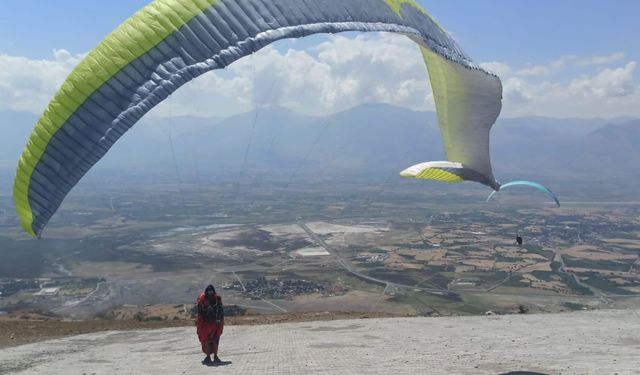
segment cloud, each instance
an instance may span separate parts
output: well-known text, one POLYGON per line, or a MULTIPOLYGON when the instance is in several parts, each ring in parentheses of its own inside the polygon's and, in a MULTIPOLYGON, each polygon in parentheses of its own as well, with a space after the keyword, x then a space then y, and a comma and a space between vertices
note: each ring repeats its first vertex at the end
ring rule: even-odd
POLYGON ((562 56, 560 58, 543 65, 536 65, 527 67, 518 71, 516 75, 521 77, 536 76, 550 75, 550 74, 564 70, 574 62, 576 58, 575 56, 562 56))
MULTIPOLYGON (((193 96, 208 97, 215 101, 234 102, 233 111, 247 111, 257 107, 275 104, 289 107, 298 111, 314 114, 330 113, 368 102, 383 102, 419 110, 434 110, 434 104, 426 70, 416 45, 405 37, 387 34, 362 34, 352 38, 336 35, 313 47, 301 50, 289 49, 282 51, 271 45, 251 56, 228 66, 225 79, 220 72, 207 73, 205 81, 201 77, 175 95, 180 107, 185 109, 193 106, 193 96)), ((153 114, 166 114, 166 108, 161 108, 153 114)))
POLYGON ((621 66, 612 66, 620 63, 626 56, 622 53, 613 53, 608 55, 579 57, 574 55, 564 55, 545 64, 535 65, 530 64, 523 68, 514 67, 504 62, 492 62, 480 64, 483 68, 497 73, 501 78, 503 85, 503 106, 502 115, 511 117, 532 115, 556 117, 612 117, 625 116, 640 117, 640 107, 632 103, 640 103, 640 85, 635 77, 637 62, 628 60, 621 66))
POLYGON ((528 82, 525 77, 513 77, 503 80, 504 95, 502 115, 511 116, 540 115, 554 117, 610 117, 629 116, 640 117, 640 109, 637 105, 640 101, 640 88, 635 78, 637 64, 634 60, 626 63, 623 67, 602 69, 574 78, 560 80, 536 82, 528 82))
POLYGON ((82 55, 73 55, 64 49, 53 50, 53 60, 31 60, 24 57, 17 57, 5 55, 0 55, 0 99, 0 109, 7 110, 27 111, 41 114, 48 102, 66 77, 81 59, 82 55))
MULTIPOLYGON (((305 49, 285 49, 269 46, 251 56, 241 59, 223 71, 210 72, 190 82, 153 110, 151 115, 159 116, 178 115, 225 116, 272 104, 283 105, 302 112, 317 114, 339 111, 365 102, 384 102, 419 110, 435 109, 427 73, 416 45, 405 37, 394 34, 362 34, 352 38, 337 35, 328 37, 325 41, 305 49)), ((3 99, 0 108, 41 113, 62 82, 82 57, 61 49, 53 51, 52 60, 32 60, 22 57, 0 55, 0 95, 3 99)), ((298 47, 295 42, 288 45, 298 47)))
POLYGON ((535 96, 535 88, 524 80, 520 78, 511 78, 503 81, 503 99, 508 102, 517 103, 521 104, 530 102, 535 96))
POLYGON ((536 65, 531 65, 517 71, 515 75, 522 77, 545 76, 560 72, 573 67, 584 67, 606 65, 618 62, 624 59, 625 53, 619 52, 603 56, 594 56, 583 58, 573 55, 565 55, 546 64, 536 65))
MULTIPOLYGON (((152 111, 149 115, 162 117, 186 115, 223 117, 273 104, 284 106, 307 114, 322 114, 340 111, 366 102, 384 102, 416 110, 434 110, 433 96, 424 64, 415 44, 406 38, 396 34, 360 34, 353 38, 337 35, 329 36, 321 42, 310 47, 308 43, 283 42, 266 48, 233 64, 223 71, 210 72, 188 83, 152 111)), ((640 92, 636 74, 637 62, 625 61, 623 52, 608 55, 580 57, 567 54, 544 64, 519 67, 498 61, 482 63, 482 67, 499 75, 503 83, 503 116, 537 115, 563 117, 591 117, 640 116, 640 92)), ((22 57, 0 55, 0 108, 41 113, 62 82, 83 56, 60 49, 53 51, 51 60, 32 60, 22 57)))
POLYGON ((487 62, 479 64, 482 68, 499 76, 500 77, 504 78, 508 77, 512 75, 511 67, 505 63, 499 62, 487 62))
POLYGON ((614 53, 610 55, 604 56, 595 56, 584 59, 577 62, 577 65, 582 66, 601 65, 605 65, 614 63, 623 60, 625 56, 623 52, 617 52, 619 53, 614 53))
POLYGON ((612 97, 610 98, 630 96, 635 93, 637 89, 634 79, 634 74, 637 64, 633 61, 626 64, 624 68, 610 69, 605 69, 594 76, 586 76, 573 80, 570 85, 571 91, 578 95, 587 96, 592 96, 601 98, 612 97))

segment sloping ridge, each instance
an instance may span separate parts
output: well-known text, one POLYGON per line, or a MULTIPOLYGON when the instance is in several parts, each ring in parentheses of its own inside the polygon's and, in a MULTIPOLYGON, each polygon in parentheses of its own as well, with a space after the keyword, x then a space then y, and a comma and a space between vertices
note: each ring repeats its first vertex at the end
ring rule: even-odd
POLYGON ((0 373, 41 374, 206 374, 291 374, 323 373, 414 374, 504 374, 508 373, 571 374, 637 374, 637 360, 640 356, 640 310, 599 310, 556 314, 425 318, 394 318, 324 321, 253 326, 227 326, 221 341, 220 357, 226 362, 214 369, 199 364, 202 357, 194 328, 174 328, 158 330, 94 333, 0 350, 0 373))

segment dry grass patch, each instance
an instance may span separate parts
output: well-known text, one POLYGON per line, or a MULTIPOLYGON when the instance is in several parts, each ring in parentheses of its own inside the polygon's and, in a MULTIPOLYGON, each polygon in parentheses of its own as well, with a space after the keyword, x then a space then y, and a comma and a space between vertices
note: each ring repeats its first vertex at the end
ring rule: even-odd
POLYGON ((565 267, 565 271, 573 273, 589 273, 591 272, 600 274, 606 276, 611 276, 626 277, 630 275, 628 272, 609 270, 595 269, 575 267, 565 267))
POLYGON ((447 249, 437 249, 435 250, 421 251, 415 256, 416 260, 423 261, 427 261, 440 260, 444 258, 447 253, 447 249))
POLYGON ((537 278, 533 275, 529 273, 524 273, 526 274, 522 275, 523 279, 527 280, 532 288, 539 289, 548 290, 562 293, 566 293, 569 291, 568 287, 564 283, 557 281, 547 281, 541 280, 537 278))
POLYGON ((408 263, 406 259, 397 254, 390 254, 389 258, 385 259, 385 265, 392 269, 422 269, 423 267, 422 265, 413 263, 408 263))
POLYGON ((463 265, 459 265, 455 267, 455 272, 458 273, 462 273, 466 272, 475 271, 476 267, 472 266, 463 265))
POLYGON ((614 253, 607 251, 601 249, 597 247, 588 245, 577 245, 579 246, 574 246, 565 250, 563 253, 574 258, 579 258, 593 260, 597 260, 609 261, 616 260, 624 260, 637 259, 637 255, 628 254, 624 254, 614 253))
POLYGON ((545 262, 547 263, 538 263, 527 266, 521 269, 519 272, 527 273, 535 271, 545 271, 549 272, 553 271, 551 269, 550 262, 545 262))
POLYGON ((518 272, 528 266, 532 264, 531 263, 525 262, 495 262, 494 267, 495 270, 510 272, 508 271, 518 272))
POLYGON ((491 270, 494 266, 494 262, 493 260, 481 259, 463 259, 460 263, 463 265, 472 266, 478 268, 476 269, 485 270, 491 270))

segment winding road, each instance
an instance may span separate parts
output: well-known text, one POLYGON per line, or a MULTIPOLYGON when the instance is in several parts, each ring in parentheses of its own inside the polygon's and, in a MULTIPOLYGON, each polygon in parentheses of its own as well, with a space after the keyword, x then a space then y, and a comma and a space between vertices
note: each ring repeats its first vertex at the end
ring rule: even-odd
POLYGON ((558 270, 561 273, 568 275, 574 279, 577 284, 584 288, 588 289, 592 292, 594 296, 598 298, 605 304, 609 304, 610 302, 604 295, 600 290, 582 282, 581 281, 578 276, 571 272, 565 271, 566 266, 561 251, 554 251, 555 255, 553 259, 559 261, 561 265, 558 270))
POLYGON ((457 296, 459 294, 443 289, 428 288, 402 284, 388 281, 380 279, 361 273, 354 268, 349 261, 343 258, 330 246, 304 223, 298 223, 299 227, 305 231, 317 244, 321 246, 335 258, 339 266, 340 266, 353 275, 361 279, 362 279, 385 286, 385 290, 389 288, 407 289, 418 290, 430 294, 440 296, 457 296))

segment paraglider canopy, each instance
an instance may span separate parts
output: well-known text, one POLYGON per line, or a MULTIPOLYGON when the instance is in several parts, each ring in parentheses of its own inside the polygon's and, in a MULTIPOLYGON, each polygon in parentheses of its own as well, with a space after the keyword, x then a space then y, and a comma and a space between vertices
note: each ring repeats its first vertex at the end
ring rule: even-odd
POLYGON ((448 161, 462 164, 460 179, 469 179, 496 186, 489 158, 489 131, 501 109, 502 87, 499 78, 475 65, 446 31, 412 0, 155 0, 117 28, 81 61, 62 85, 35 126, 19 162, 14 185, 14 200, 24 229, 31 235, 39 236, 68 193, 128 130, 150 110, 187 82, 211 70, 220 69, 280 39, 298 38, 317 33, 334 33, 347 31, 400 33, 416 42, 428 69, 435 99, 441 133, 448 161))
MULTIPOLYGON (((557 197, 551 190, 544 186, 536 182, 530 181, 525 181, 519 180, 521 181, 513 181, 500 186, 500 191, 505 188, 521 185, 519 186, 527 186, 532 187, 539 190, 543 192, 556 203, 557 207, 560 207, 560 203, 557 197)), ((486 200, 487 202, 499 191, 492 191, 486 200)))

